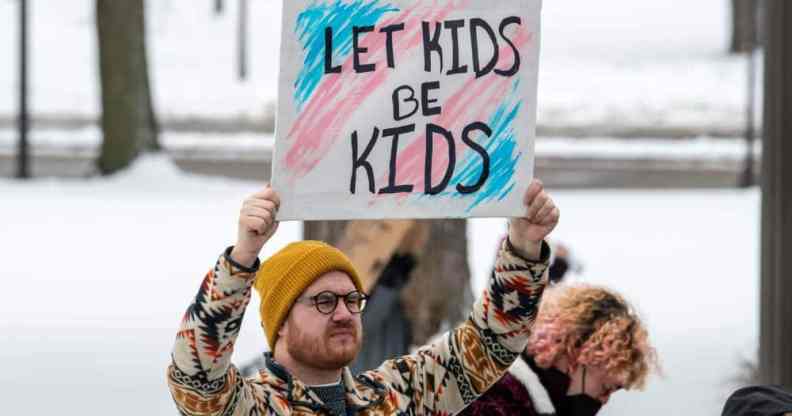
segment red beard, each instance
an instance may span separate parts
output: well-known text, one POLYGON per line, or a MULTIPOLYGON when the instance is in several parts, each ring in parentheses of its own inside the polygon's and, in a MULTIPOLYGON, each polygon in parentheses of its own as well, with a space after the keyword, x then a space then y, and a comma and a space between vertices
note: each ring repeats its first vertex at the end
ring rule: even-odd
POLYGON ((287 348, 291 356, 296 360, 308 366, 324 370, 334 370, 348 366, 356 357, 361 347, 361 332, 352 320, 344 322, 330 322, 323 333, 318 335, 308 334, 295 325, 291 321, 287 321, 289 334, 287 348))

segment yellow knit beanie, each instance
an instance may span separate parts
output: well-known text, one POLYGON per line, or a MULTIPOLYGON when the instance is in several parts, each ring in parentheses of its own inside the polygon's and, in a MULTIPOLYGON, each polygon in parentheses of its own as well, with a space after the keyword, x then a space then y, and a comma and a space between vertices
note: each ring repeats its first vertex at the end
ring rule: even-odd
POLYGON ((274 351, 278 331, 290 310, 294 302, 308 286, 321 276, 332 271, 339 271, 347 273, 359 291, 363 291, 363 286, 358 273, 348 257, 336 248, 319 241, 302 241, 289 244, 261 264, 254 286, 261 299, 259 311, 270 349, 274 351))

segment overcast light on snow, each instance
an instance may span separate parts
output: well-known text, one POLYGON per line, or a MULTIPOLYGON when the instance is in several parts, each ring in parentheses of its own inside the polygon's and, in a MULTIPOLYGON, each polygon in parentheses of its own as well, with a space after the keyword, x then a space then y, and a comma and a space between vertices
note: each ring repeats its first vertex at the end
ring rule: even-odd
MULTIPOLYGON (((5 295, 0 303, 0 386, 4 414, 167 415, 177 414, 165 384, 165 369, 177 326, 200 281, 221 251, 235 240, 237 214, 243 198, 263 184, 183 174, 163 156, 148 156, 116 177, 81 180, 38 179, 28 183, 0 179, 0 248, 5 295)), ((575 280, 604 284, 620 291, 641 311, 660 356, 665 376, 651 379, 645 393, 618 392, 601 415, 719 415, 726 396, 734 389, 742 360, 755 360, 758 334, 758 271, 760 198, 757 189, 700 191, 572 191, 552 192, 562 210, 561 224, 552 237, 569 245, 584 267, 575 280)), ((744 111, 745 61, 725 54, 729 32, 729 13, 727 0, 613 0, 605 2, 545 0, 543 10, 538 119, 540 124, 561 126, 622 124, 640 126, 740 126, 744 111)), ((147 2, 147 28, 155 109, 160 117, 262 118, 277 95, 281 0, 249 1, 250 80, 238 83, 235 64, 236 2, 227 1, 224 16, 213 15, 213 1, 155 0, 147 2)), ((35 115, 97 117, 99 104, 93 0, 31 1, 31 104, 35 115)), ((609 158, 694 158, 741 159, 743 143, 702 137, 675 142, 672 150, 663 140, 634 138, 630 146, 607 138, 592 138, 585 143, 559 138, 537 141, 538 155, 603 155, 609 158)), ((0 119, 14 116, 17 109, 17 1, 0 1, 0 119)), ((223 157, 257 156, 272 144, 267 135, 208 135, 165 131, 161 139, 170 152, 200 144, 223 157)), ((504 220, 482 219, 469 221, 469 249, 474 289, 481 290, 492 263, 496 243, 505 231, 504 220)), ((68 131, 39 129, 32 132, 33 144, 60 144, 81 153, 100 142, 97 127, 68 131)), ((250 308, 236 348, 235 361, 240 364, 257 355, 265 343, 254 308, 250 308)), ((284 223, 262 254, 262 258, 302 235, 299 223, 284 223)), ((13 146, 17 134, 8 128, 0 129, 0 148, 13 146)))
MULTIPOLYGON (((29 183, 1 179, 0 251, 4 258, 5 295, 0 303, 0 384, 8 414, 70 414, 101 415, 111 411, 119 415, 168 414, 175 412, 165 385, 164 373, 176 328, 201 279, 223 249, 234 242, 238 210, 243 198, 260 187, 258 183, 195 176, 182 173, 163 157, 145 157, 129 171, 109 179, 69 180, 39 180, 29 183)), ((667 415, 683 406, 685 415, 716 415, 730 390, 741 359, 754 357, 757 337, 758 192, 723 189, 719 191, 566 191, 553 193, 562 210, 562 220, 553 237, 570 245, 585 267, 578 279, 617 288, 641 310, 662 360, 666 378, 651 380, 645 393, 616 393, 603 415, 667 415)), ((470 259, 476 291, 480 290, 493 260, 494 246, 506 228, 502 220, 483 219, 470 221, 470 259)), ((254 308, 249 308, 236 350, 235 362, 244 362, 257 355, 265 344, 254 308)), ((299 223, 284 223, 262 255, 266 256, 301 235, 299 223)))

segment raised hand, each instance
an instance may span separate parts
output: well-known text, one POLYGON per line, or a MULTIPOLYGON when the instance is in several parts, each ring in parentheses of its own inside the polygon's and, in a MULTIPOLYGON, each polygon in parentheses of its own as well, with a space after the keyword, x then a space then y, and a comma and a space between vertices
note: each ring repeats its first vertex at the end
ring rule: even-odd
POLYGON ((243 266, 249 267, 253 265, 265 243, 271 238, 278 228, 278 223, 276 219, 276 214, 280 204, 280 200, 277 194, 268 184, 263 190, 252 195, 245 200, 240 211, 237 242, 231 253, 232 259, 243 266))
POLYGON ((540 258, 541 243, 557 225, 560 217, 560 212, 551 198, 546 192, 541 181, 534 179, 527 190, 523 201, 526 209, 524 217, 512 218, 509 223, 509 240, 518 253, 531 259, 536 259, 540 258))

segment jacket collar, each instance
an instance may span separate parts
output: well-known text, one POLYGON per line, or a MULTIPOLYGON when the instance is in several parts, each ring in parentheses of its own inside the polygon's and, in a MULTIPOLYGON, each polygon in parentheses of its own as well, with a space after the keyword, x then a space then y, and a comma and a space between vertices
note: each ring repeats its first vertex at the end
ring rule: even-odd
POLYGON ((512 365, 508 371, 514 377, 524 386, 530 396, 535 409, 539 415, 555 415, 556 411, 549 393, 540 380, 538 375, 525 360, 521 355, 512 365))
MULTIPOLYGON (((285 396, 292 406, 300 406, 309 408, 314 411, 318 411, 325 407, 323 403, 309 387, 291 375, 287 369, 280 364, 274 359, 270 352, 264 354, 265 362, 265 368, 261 370, 259 375, 261 382, 268 385, 285 396)), ((347 405, 355 412, 364 410, 382 403, 385 399, 387 392, 385 386, 372 378, 362 376, 354 377, 348 367, 344 367, 342 375, 342 379, 346 392, 347 405)))

